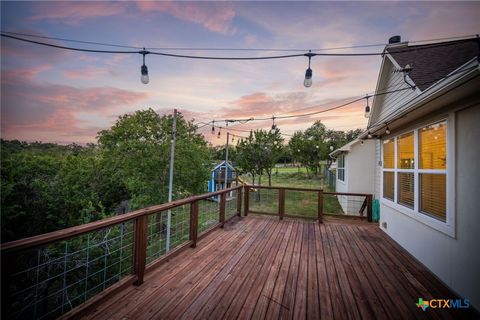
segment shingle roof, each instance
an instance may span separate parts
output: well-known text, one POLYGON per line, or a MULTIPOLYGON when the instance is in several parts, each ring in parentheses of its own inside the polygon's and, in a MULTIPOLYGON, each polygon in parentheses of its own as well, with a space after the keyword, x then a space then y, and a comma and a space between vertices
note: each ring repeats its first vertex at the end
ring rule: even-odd
POLYGON ((472 39, 460 40, 440 43, 412 46, 400 46, 385 48, 403 69, 408 63, 413 70, 408 74, 412 80, 422 92, 426 89, 473 58, 479 55, 479 39, 473 38, 472 39))

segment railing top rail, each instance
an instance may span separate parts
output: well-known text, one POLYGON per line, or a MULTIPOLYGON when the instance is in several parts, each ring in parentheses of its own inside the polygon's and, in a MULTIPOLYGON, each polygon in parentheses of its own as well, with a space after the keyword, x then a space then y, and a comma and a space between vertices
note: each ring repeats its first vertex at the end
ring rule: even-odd
POLYGON ((141 216, 157 213, 197 201, 206 199, 220 194, 225 193, 242 188, 242 186, 237 186, 230 188, 221 190, 214 192, 193 196, 187 198, 174 201, 141 209, 122 215, 107 218, 89 223, 31 237, 5 243, 0 246, 0 252, 2 253, 22 250, 48 244, 56 241, 65 240, 75 236, 83 234, 100 229, 128 221, 135 219, 141 216))
POLYGON ((297 191, 301 191, 318 192, 323 190, 324 189, 318 188, 319 189, 309 188, 305 188, 291 187, 273 186, 269 186, 251 185, 245 185, 245 187, 259 189, 274 189, 281 190, 279 189, 297 191))
POLYGON ((324 195, 337 195, 354 196, 370 196, 373 194, 357 193, 339 192, 324 192, 323 191, 324 195))

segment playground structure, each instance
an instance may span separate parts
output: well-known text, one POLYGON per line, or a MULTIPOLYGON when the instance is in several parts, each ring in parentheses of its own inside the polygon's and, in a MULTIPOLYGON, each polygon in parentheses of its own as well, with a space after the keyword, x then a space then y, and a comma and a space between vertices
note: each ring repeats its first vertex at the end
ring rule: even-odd
MULTIPOLYGON (((208 183, 208 192, 213 192, 232 187, 235 185, 239 185, 240 183, 239 178, 237 174, 237 170, 233 167, 231 163, 226 164, 226 161, 222 161, 212 169, 211 173, 211 177, 208 183), (227 175, 227 179, 225 179, 225 171, 227 175)), ((218 202, 220 201, 220 197, 218 195, 211 198, 211 200, 218 202)), ((233 197, 233 192, 229 192, 227 195, 227 200, 231 200, 233 197)))

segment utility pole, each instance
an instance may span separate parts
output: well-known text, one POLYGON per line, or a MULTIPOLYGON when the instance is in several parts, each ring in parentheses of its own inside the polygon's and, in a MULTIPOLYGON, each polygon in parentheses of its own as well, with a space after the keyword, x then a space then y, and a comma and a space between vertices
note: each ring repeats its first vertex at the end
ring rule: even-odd
MULTIPOLYGON (((170 156, 169 185, 168 198, 168 202, 172 201, 173 178, 174 168, 174 158, 176 138, 176 127, 177 113, 177 109, 174 109, 173 119, 172 132, 171 143, 170 156)), ((170 208, 167 212, 166 248, 166 252, 168 253, 170 249, 171 213, 170 208)))
POLYGON ((227 130, 226 152, 225 161, 225 172, 224 185, 224 189, 228 188, 227 187, 228 177, 228 161, 229 137, 229 133, 227 130))

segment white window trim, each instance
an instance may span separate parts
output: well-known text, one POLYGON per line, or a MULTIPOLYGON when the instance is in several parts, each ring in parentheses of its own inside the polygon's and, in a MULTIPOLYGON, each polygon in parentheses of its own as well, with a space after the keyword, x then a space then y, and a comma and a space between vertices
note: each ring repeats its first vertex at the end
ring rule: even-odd
POLYGON ((338 181, 343 184, 346 184, 346 171, 345 166, 346 168, 345 159, 345 155, 344 153, 340 153, 340 154, 337 159, 337 171, 336 169, 337 175, 337 181, 338 181), (339 177, 339 169, 344 169, 343 170, 343 179, 342 181, 339 177), (342 157, 343 159, 343 167, 341 168, 339 166, 340 160, 339 162, 339 157, 342 157))
POLYGON ((451 237, 455 238, 456 234, 455 221, 456 223, 455 200, 455 116, 453 112, 448 116, 416 126, 416 127, 397 134, 394 138, 394 169, 383 169, 383 144, 382 142, 381 153, 382 165, 380 181, 381 186, 380 193, 381 203, 426 225, 451 237), (414 148, 415 160, 413 172, 414 172, 414 210, 398 203, 398 189, 397 174, 394 175, 394 201, 383 197, 383 172, 412 172, 411 168, 405 170, 397 168, 397 137, 404 133, 410 132, 414 130, 414 148), (446 142, 447 170, 435 169, 419 169, 418 166, 418 129, 440 121, 447 121, 446 142), (446 174, 446 222, 443 222, 419 211, 419 173, 439 173, 446 174))

